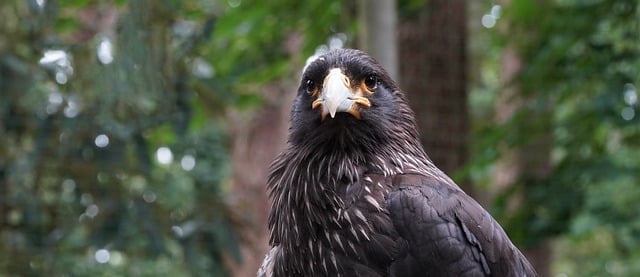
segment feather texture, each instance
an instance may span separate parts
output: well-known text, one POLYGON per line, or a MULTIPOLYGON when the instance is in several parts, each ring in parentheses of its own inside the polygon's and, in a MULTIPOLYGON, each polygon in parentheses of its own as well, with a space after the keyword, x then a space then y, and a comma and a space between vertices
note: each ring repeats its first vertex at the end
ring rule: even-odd
POLYGON ((314 61, 305 70, 292 112, 291 125, 287 149, 278 156, 271 165, 267 185, 272 203, 269 217, 270 241, 272 248, 258 272, 258 276, 536 276, 535 271, 498 224, 479 204, 466 194, 447 176, 430 161, 420 144, 413 114, 402 92, 379 64, 363 52, 355 50, 334 50, 314 61), (369 80, 378 80, 371 94, 366 96, 371 106, 360 109, 357 117, 347 113, 337 113, 334 118, 324 118, 312 103, 317 100, 319 87, 310 94, 308 84, 322 84, 324 78, 332 68, 340 68, 354 85, 369 80))

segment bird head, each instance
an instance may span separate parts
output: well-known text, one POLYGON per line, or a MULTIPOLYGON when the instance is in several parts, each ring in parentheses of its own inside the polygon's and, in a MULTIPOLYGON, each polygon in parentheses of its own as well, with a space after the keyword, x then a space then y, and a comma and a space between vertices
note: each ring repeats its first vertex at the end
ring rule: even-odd
POLYGON ((317 58, 306 67, 302 75, 292 114, 292 126, 289 141, 294 144, 305 144, 315 146, 330 144, 332 149, 343 150, 350 148, 366 148, 372 150, 388 141, 391 136, 403 134, 408 137, 416 136, 413 113, 396 84, 381 65, 363 51, 348 49, 335 49, 317 58))
POLYGON ((321 108, 321 116, 324 121, 328 113, 332 119, 337 112, 346 112, 358 119, 362 119, 359 112, 360 107, 370 108, 371 104, 369 99, 364 94, 371 95, 377 86, 377 77, 373 74, 368 76, 358 84, 354 86, 351 85, 351 78, 344 74, 342 68, 332 68, 324 79, 321 86, 315 86, 315 83, 309 79, 304 82, 309 83, 312 94, 316 94, 317 98, 313 101, 312 106, 313 109, 321 108))

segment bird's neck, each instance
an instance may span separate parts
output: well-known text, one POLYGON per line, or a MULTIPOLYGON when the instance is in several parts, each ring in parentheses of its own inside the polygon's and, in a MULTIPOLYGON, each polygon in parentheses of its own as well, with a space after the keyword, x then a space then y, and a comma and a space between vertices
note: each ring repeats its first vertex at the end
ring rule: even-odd
MULTIPOLYGON (((361 185, 374 179, 381 180, 393 175, 407 173, 419 173, 429 166, 433 166, 426 157, 396 150, 407 149, 407 146, 385 148, 377 148, 381 152, 375 153, 335 151, 327 152, 291 148, 281 154, 272 164, 268 182, 272 204, 269 216, 269 228, 271 232, 270 243, 288 255, 306 256, 306 258, 288 260, 293 268, 303 269, 307 267, 310 253, 318 254, 319 249, 331 250, 329 246, 333 241, 328 235, 344 229, 346 224, 353 223, 347 219, 358 220, 358 209, 349 209, 350 203, 357 195, 358 187, 363 188, 361 185), (314 246, 310 245, 322 241, 327 246, 314 246)), ((345 230, 361 230, 351 238, 358 242, 358 236, 368 234, 366 219, 359 224, 355 224, 345 230)))
MULTIPOLYGON (((277 158, 271 166, 268 185, 274 209, 291 209, 290 211, 280 212, 272 210, 272 214, 280 216, 302 211, 303 218, 290 218, 295 221, 283 227, 300 225, 301 219, 315 221, 323 221, 313 216, 330 212, 337 212, 345 206, 340 192, 344 190, 344 186, 358 182, 367 175, 373 175, 390 176, 405 173, 414 173, 419 174, 427 168, 434 167, 425 155, 420 155, 421 149, 416 148, 414 153, 401 151, 407 149, 407 145, 394 147, 378 148, 379 152, 375 153, 352 151, 336 151, 326 147, 320 149, 306 148, 298 149, 292 146, 277 158)), ((325 222, 312 222, 319 225, 325 222)))

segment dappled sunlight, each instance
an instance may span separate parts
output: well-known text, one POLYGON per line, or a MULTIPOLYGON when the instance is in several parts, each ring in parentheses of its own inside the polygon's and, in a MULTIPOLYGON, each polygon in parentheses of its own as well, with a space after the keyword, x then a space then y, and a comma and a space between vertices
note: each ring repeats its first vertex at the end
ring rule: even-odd
POLYGON ((74 74, 74 69, 72 65, 71 58, 68 53, 62 50, 46 50, 43 54, 42 58, 39 61, 40 65, 48 69, 52 70, 54 74, 54 78, 57 83, 63 85, 67 83, 70 76, 74 74))
POLYGON ((493 28, 496 24, 498 19, 500 18, 502 11, 502 6, 497 4, 492 6, 489 12, 489 13, 483 15, 481 19, 481 25, 486 28, 489 29, 493 28))
POLYGON ((306 59, 305 66, 303 68, 303 72, 307 65, 308 65, 315 60, 320 56, 330 51, 330 50, 343 48, 346 43, 347 43, 348 37, 345 33, 338 33, 330 36, 327 42, 316 47, 314 53, 306 59))
POLYGON ((184 156, 183 156, 180 162, 182 169, 186 170, 184 171, 189 171, 193 170, 196 164, 196 160, 194 156, 188 154, 184 156))
POLYGON ((620 114, 623 119, 628 121, 633 120, 636 115, 637 103, 638 98, 637 91, 635 87, 632 83, 628 83, 624 85, 623 99, 626 105, 622 110, 620 114))
POLYGON ((167 165, 173 162, 173 153, 170 148, 164 146, 159 148, 156 151, 156 159, 160 164, 167 165))
POLYGON ((100 39, 96 50, 98 59, 102 64, 108 64, 112 63, 114 59, 113 52, 113 45, 108 37, 105 36, 100 39))
POLYGON ((105 134, 99 134, 94 140, 95 145, 100 148, 103 148, 108 146, 109 144, 109 137, 105 134))
POLYGON ((95 252, 95 259, 97 262, 102 264, 107 263, 110 261, 111 257, 111 255, 109 251, 105 249, 100 249, 95 252))

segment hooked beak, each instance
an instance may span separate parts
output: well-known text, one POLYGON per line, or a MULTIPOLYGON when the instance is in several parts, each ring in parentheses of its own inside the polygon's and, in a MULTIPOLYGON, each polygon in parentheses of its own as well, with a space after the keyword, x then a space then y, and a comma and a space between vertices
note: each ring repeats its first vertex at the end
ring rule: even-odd
POLYGON ((363 97, 363 92, 360 86, 352 88, 350 79, 338 68, 335 68, 330 70, 329 74, 324 79, 321 95, 312 103, 312 108, 323 107, 322 114, 323 121, 328 113, 333 119, 337 112, 345 112, 349 113, 360 120, 359 106, 371 107, 371 103, 367 98, 363 97))

